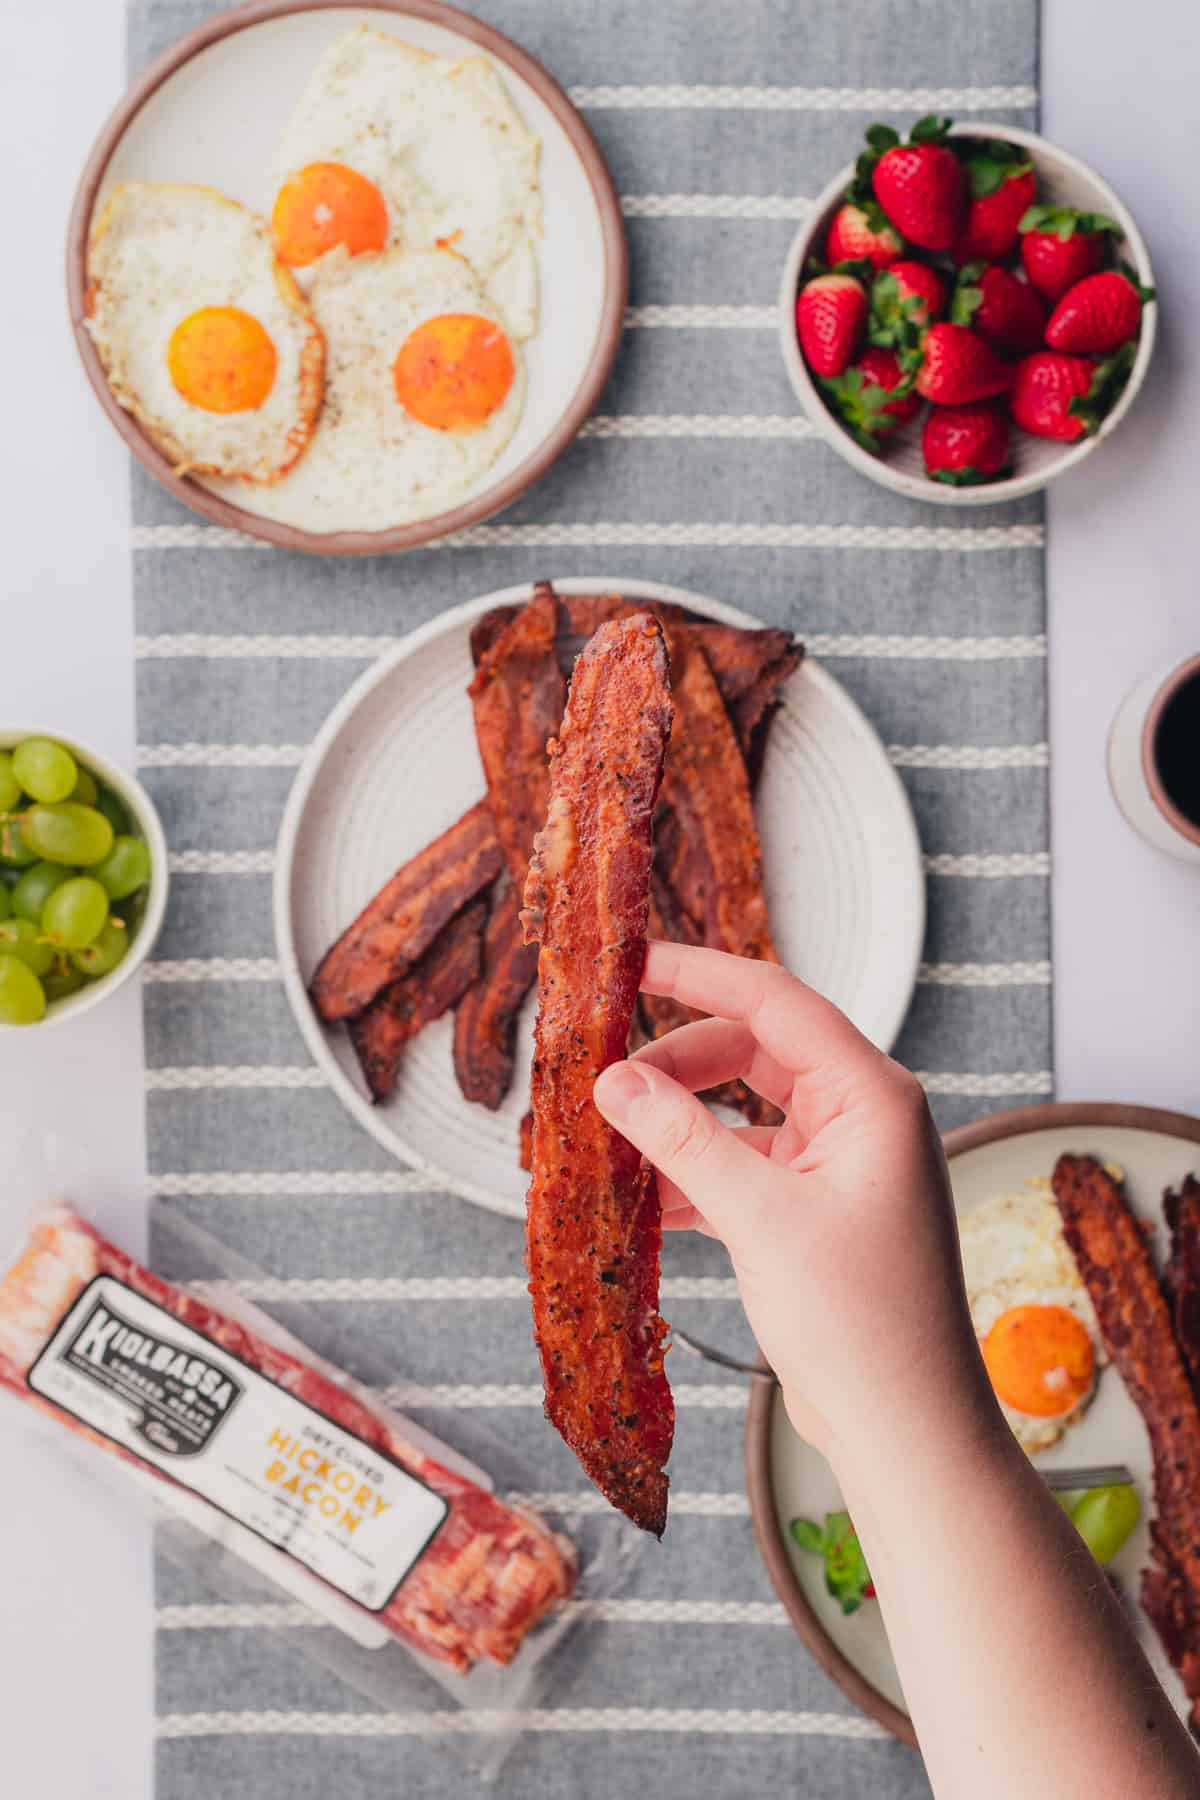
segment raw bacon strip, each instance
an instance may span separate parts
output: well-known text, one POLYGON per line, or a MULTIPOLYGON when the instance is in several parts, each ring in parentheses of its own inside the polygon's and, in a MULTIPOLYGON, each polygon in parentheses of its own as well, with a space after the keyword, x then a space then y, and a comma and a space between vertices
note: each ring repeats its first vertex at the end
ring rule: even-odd
POLYGON ((1195 1392, 1200 1401, 1200 1180, 1189 1173, 1177 1193, 1169 1190, 1164 1194, 1164 1209, 1172 1240, 1172 1251, 1164 1273, 1164 1281, 1172 1307, 1175 1335, 1195 1392))
POLYGON ((29 1387, 24 1377, 86 1285, 97 1275, 110 1275, 158 1305, 431 1487, 450 1504, 448 1516, 378 1619, 416 1650, 465 1672, 482 1656, 501 1663, 510 1662, 530 1628, 572 1589, 575 1573, 560 1543, 536 1517, 514 1511, 491 1494, 407 1442, 395 1426, 323 1372, 197 1298, 152 1275, 64 1205, 43 1214, 32 1230, 25 1253, 0 1281, 0 1384, 109 1452, 173 1487, 171 1477, 83 1425, 29 1387))
POLYGON ((1092 1157, 1063 1155, 1055 1166, 1052 1184, 1066 1236, 1091 1297, 1107 1349, 1147 1426, 1152 1450, 1156 1515, 1151 1526, 1153 1567, 1143 1573, 1142 1602, 1181 1678, 1190 1701, 1193 1733, 1200 1727, 1200 1415, 1173 1332, 1170 1314, 1141 1225, 1132 1215, 1117 1181, 1092 1157))
POLYGON ((382 990, 364 1011, 349 1022, 349 1034, 371 1096, 376 1103, 386 1100, 393 1090, 405 1047, 425 1027, 453 1008, 479 974, 487 909, 486 897, 470 903, 448 923, 418 963, 408 973, 382 990))
POLYGON ((672 718, 666 649, 659 623, 644 614, 602 625, 576 661, 561 737, 551 748, 551 796, 546 825, 537 838, 522 914, 527 938, 539 941, 539 1004, 533 1074, 533 1171, 527 1210, 527 1247, 535 1338, 540 1352, 548 1415, 603 1493, 639 1525, 661 1535, 666 1522, 668 1458, 673 1434, 673 1405, 663 1366, 664 1324, 657 1311, 661 1231, 655 1179, 634 1148, 603 1120, 591 1097, 599 1071, 624 1057, 645 956, 652 822, 672 718))
POLYGON ((485 774, 494 825, 517 889, 523 888, 535 834, 545 819, 549 790, 547 743, 560 726, 565 698, 565 682, 557 660, 556 643, 558 604, 550 584, 539 584, 532 599, 482 653, 468 692, 472 702, 477 742, 485 774))
POLYGON ((327 952, 313 977, 310 993, 319 1016, 328 1023, 357 1015, 389 983, 409 972, 449 920, 493 881, 503 862, 487 801, 480 801, 438 838, 399 869, 327 952))
POLYGON ((520 924, 520 892, 505 869, 494 886, 485 936, 481 971, 459 999, 455 1013, 454 1066, 460 1090, 467 1099, 496 1111, 509 1089, 513 1075, 515 1034, 520 1010, 537 974, 537 948, 524 944, 520 924))

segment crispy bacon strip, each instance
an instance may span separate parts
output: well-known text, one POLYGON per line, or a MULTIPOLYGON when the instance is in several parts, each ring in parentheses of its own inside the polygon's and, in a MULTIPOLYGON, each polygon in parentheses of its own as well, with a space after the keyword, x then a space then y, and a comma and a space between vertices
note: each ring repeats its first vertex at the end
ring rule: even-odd
POLYGON ((466 1099, 496 1111, 509 1089, 513 1075, 515 1033, 520 1011, 538 970, 536 947, 524 944, 520 924, 520 892, 505 869, 494 887, 484 940, 481 972, 459 999, 455 1015, 454 1068, 460 1089, 466 1099))
POLYGON ((605 1495, 639 1525, 661 1536, 666 1520, 667 1476, 675 1414, 663 1366, 664 1324, 657 1311, 661 1219, 653 1175, 631 1145, 605 1123, 591 1097, 599 1071, 624 1056, 644 961, 653 817, 672 719, 667 656, 660 625, 644 614, 603 624, 577 659, 561 735, 551 752, 551 799, 545 828, 537 838, 522 917, 528 939, 539 941, 539 1004, 533 1077, 533 1170, 527 1211, 527 1248, 535 1337, 542 1362, 547 1414, 605 1495))
POLYGON ((1146 1424, 1152 1449, 1156 1514, 1151 1527, 1153 1566, 1142 1574, 1142 1602, 1184 1684, 1190 1702, 1193 1733, 1200 1727, 1200 1415, 1172 1328, 1171 1318, 1142 1227, 1130 1211, 1118 1182, 1091 1156, 1063 1155, 1054 1168, 1053 1189, 1067 1238, 1094 1304, 1104 1342, 1146 1424))
POLYGON ((762 856, 745 764, 723 702, 702 648, 673 630, 668 635, 677 726, 663 784, 662 803, 671 825, 655 861, 664 881, 699 930, 706 945, 759 960, 778 961, 771 936, 762 884, 762 856))
MULTIPOLYGON (((803 649, 786 630, 775 628, 746 628, 698 618, 673 603, 632 600, 618 594, 565 596, 559 598, 560 618, 569 637, 589 639, 600 624, 614 617, 627 617, 638 611, 650 611, 666 625, 673 625, 702 644, 748 761, 760 764, 765 725, 778 700, 779 689, 803 659, 803 649)), ((477 620, 471 632, 472 655, 476 663, 521 609, 510 605, 491 609, 477 620)))
POLYGON ((559 607, 551 586, 542 582, 531 600, 483 651, 468 691, 472 703, 477 741, 484 770, 495 828, 518 891, 524 886, 534 837, 545 817, 549 793, 547 743, 560 726, 565 698, 565 683, 555 651, 559 607))
POLYGON ((1178 1192, 1167 1190, 1164 1196, 1164 1211, 1171 1234, 1172 1250, 1164 1274, 1164 1281, 1172 1307, 1175 1335, 1195 1392, 1200 1401, 1200 1180, 1190 1172, 1184 1179, 1178 1192))
POLYGON ((508 878, 494 890, 480 975, 456 1011, 454 1057, 459 1086, 465 1097, 495 1111, 511 1086, 516 1026, 522 1005, 536 975, 537 951, 523 942, 519 920, 520 901, 535 835, 545 817, 549 790, 547 743, 561 722, 566 686, 557 655, 558 602, 549 583, 539 583, 529 604, 510 615, 507 609, 495 609, 478 622, 470 640, 478 668, 468 690, 496 833, 506 858, 508 878))
POLYGON ((349 1034, 373 1102, 382 1102, 392 1094, 405 1047, 419 1031, 451 1009, 477 977, 480 966, 488 901, 480 896, 450 920, 419 962, 405 975, 382 990, 364 1011, 349 1022, 349 1034))
POLYGON ((312 980, 310 992, 318 1014, 327 1023, 351 1017, 363 1011, 385 986, 406 974, 423 955, 449 920, 493 881, 503 862, 487 801, 480 801, 437 839, 400 868, 356 918, 323 958, 312 980))

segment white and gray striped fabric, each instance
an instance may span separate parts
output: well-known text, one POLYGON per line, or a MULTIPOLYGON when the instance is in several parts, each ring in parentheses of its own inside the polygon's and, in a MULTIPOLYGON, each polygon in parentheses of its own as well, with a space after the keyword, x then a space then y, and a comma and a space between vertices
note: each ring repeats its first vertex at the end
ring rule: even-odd
MULTIPOLYGON (((541 1419, 517 1231, 395 1165, 353 1124, 309 1064, 276 977, 270 914, 271 847, 298 758, 343 690, 393 639, 457 601, 526 578, 608 572, 684 584, 796 629, 852 690, 893 750, 919 819, 929 881, 929 930, 920 985, 897 1053, 923 1074, 943 1125, 1051 1092, 1043 514, 1035 502, 958 516, 903 502, 850 473, 797 418, 772 331, 777 276, 797 218, 870 121, 938 111, 1030 124, 1036 113, 1036 0, 924 0, 920 7, 861 0, 600 0, 584 8, 536 0, 491 0, 481 9, 569 85, 598 136, 624 199, 633 268, 629 329, 599 416, 546 479, 501 520, 404 559, 328 562, 256 548, 198 523, 135 469, 134 520, 141 762, 173 846, 174 901, 145 992, 150 1157, 158 1191, 272 1277, 258 1298, 321 1348, 351 1313, 393 1372, 410 1410, 452 1440, 485 1413, 499 1421, 509 1463, 496 1476, 581 1516, 597 1504, 570 1455, 541 1419)), ((918 1760, 857 1714, 790 1635, 754 1548, 742 1485, 743 1382, 676 1355, 678 1427, 671 1523, 662 1547, 649 1546, 627 1595, 602 1607, 505 1769, 499 1791, 524 1800, 630 1792, 903 1800, 929 1791, 918 1760)), ((296 1653, 295 1609, 225 1604, 164 1561, 160 1578, 158 1787, 163 1800, 454 1793, 467 1787, 430 1714, 377 1711, 296 1653)), ((708 1241, 671 1241, 664 1258, 668 1314, 735 1351, 752 1348, 721 1252, 708 1241)), ((130 59, 135 69, 210 10, 201 0, 131 0, 130 59)))

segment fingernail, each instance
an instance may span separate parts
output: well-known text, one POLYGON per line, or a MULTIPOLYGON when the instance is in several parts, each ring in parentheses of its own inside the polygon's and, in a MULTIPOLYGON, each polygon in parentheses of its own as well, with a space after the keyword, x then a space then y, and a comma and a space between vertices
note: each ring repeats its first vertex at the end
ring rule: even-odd
POLYGON ((649 1092, 649 1084, 644 1073, 631 1062, 625 1061, 611 1066, 599 1076, 596 1085, 596 1097, 606 1115, 619 1118, 626 1116, 649 1092))

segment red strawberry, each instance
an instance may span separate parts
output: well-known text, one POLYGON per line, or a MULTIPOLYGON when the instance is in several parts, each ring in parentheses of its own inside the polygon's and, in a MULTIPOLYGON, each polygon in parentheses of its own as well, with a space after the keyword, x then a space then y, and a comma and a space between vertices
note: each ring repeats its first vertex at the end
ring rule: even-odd
POLYGON ((957 406, 988 398, 1007 390, 1013 373, 986 340, 963 325, 941 322, 927 329, 922 345, 922 360, 915 384, 918 393, 937 404, 957 406))
POLYGON ((1070 208, 1039 205, 1028 209, 1020 221, 1022 258, 1030 283, 1050 300, 1057 300, 1074 284, 1100 267, 1108 247, 1108 234, 1119 233, 1117 223, 1105 215, 1079 212, 1070 208))
POLYGON ((831 405, 856 440, 869 449, 876 449, 878 440, 912 418, 921 406, 920 398, 912 389, 912 374, 904 369, 894 352, 885 348, 867 348, 855 364, 839 377, 822 383, 831 405))
POLYGON ((830 224, 824 247, 825 260, 831 267, 843 261, 869 260, 876 269, 882 269, 902 254, 903 244, 898 234, 888 222, 877 202, 869 198, 863 202, 848 201, 839 207, 830 224))
POLYGON ((926 470, 933 479, 952 485, 968 485, 992 480, 1007 470, 1010 462, 1010 434, 1007 420, 996 404, 977 403, 959 407, 933 407, 924 426, 922 442, 926 470))
POLYGON ((992 141, 970 148, 965 159, 970 196, 964 232, 955 249, 958 261, 976 258, 996 262, 1008 257, 1017 245, 1020 219, 1036 200, 1036 180, 1027 154, 1010 144, 992 141))
POLYGON ((837 377, 847 368, 867 319, 868 304, 865 289, 854 277, 843 273, 828 273, 810 280, 800 292, 796 306, 796 323, 800 345, 810 369, 819 377, 837 377))
POLYGON ((1042 351, 1024 358, 1017 366, 1009 403, 1013 419, 1021 428, 1035 435, 1069 443, 1095 432, 1123 388, 1136 354, 1132 343, 1126 343, 1107 362, 1056 351, 1042 351))
MULTIPOLYGON (((888 217, 905 238, 924 249, 943 251, 951 248, 960 234, 966 206, 966 185, 962 165, 944 140, 950 121, 930 116, 916 123, 905 145, 890 128, 872 125, 867 134, 872 153, 879 153, 871 174, 875 196, 888 217)), ((859 170, 862 174, 865 161, 860 158, 859 170)))
POLYGON ((937 272, 926 264, 901 258, 876 277, 871 289, 871 311, 870 342, 879 346, 916 344, 921 329, 944 311, 946 298, 945 284, 937 272))
POLYGON ((1046 304, 1033 288, 1006 269, 973 263, 963 267, 953 299, 949 315, 953 322, 970 325, 997 347, 1006 351, 1028 352, 1041 346, 1047 313, 1046 304))
POLYGON ((1138 333, 1143 302, 1154 297, 1153 290, 1143 288, 1121 271, 1109 270, 1086 277, 1069 290, 1055 306, 1045 330, 1045 343, 1059 351, 1105 353, 1114 350, 1138 333))

